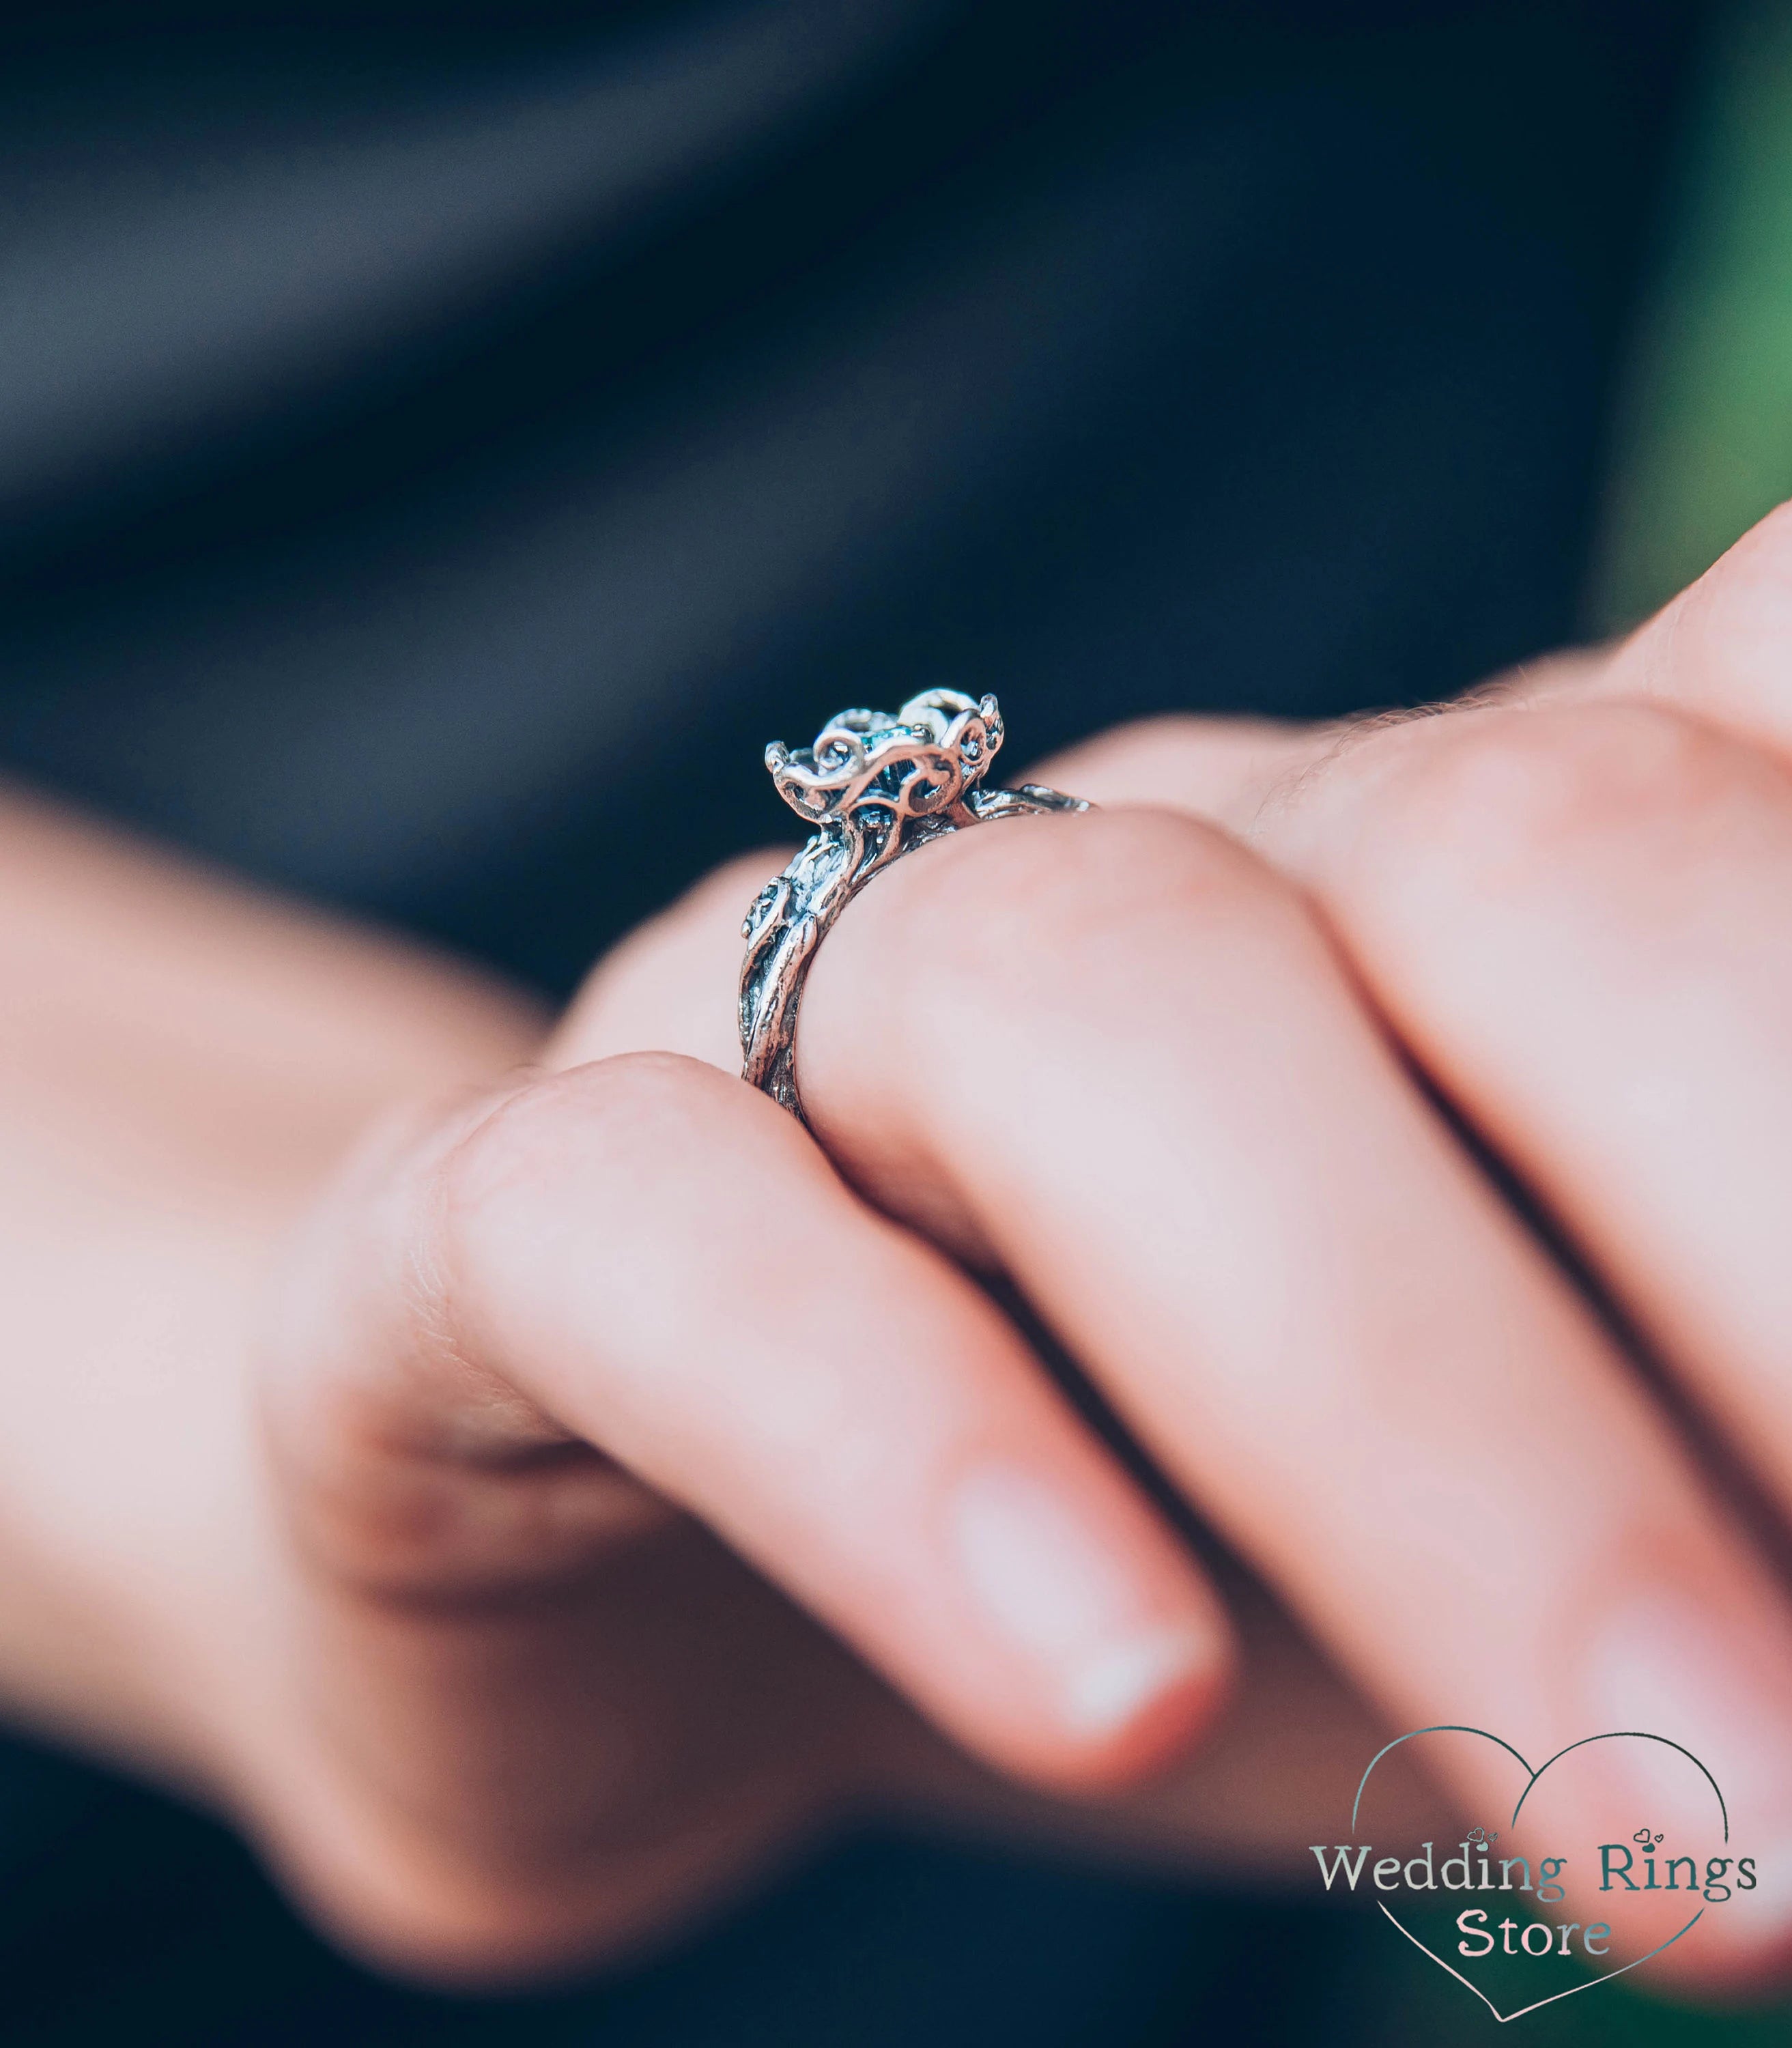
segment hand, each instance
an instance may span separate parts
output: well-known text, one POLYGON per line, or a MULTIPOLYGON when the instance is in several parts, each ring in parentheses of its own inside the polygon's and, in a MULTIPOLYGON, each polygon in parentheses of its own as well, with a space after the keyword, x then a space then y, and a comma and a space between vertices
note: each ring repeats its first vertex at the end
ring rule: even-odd
MULTIPOLYGON (((1784 1588, 1767 1566, 1792 1491, 1783 1160, 1792 1154, 1791 779, 1792 515, 1781 514, 1624 647, 1512 677, 1441 716, 1382 720, 1317 732, 1176 720, 1115 735, 1037 772, 1114 809, 1080 820, 1027 820, 941 841, 898 864, 854 904, 820 953, 805 1001, 798 1062, 814 1131, 859 1194, 960 1258, 1010 1274, 1170 1475, 1394 1722, 1471 1718, 1540 1752, 1613 1725, 1659 1728, 1693 1747, 1728 1782, 1778 1880, 1658 1967, 1720 1975, 1775 1965, 1792 1937, 1792 1666, 1784 1588), (1636 1335, 1631 1353, 1530 1224, 1540 1209, 1636 1335), (1751 1515, 1740 1465, 1771 1503, 1771 1522, 1751 1515)), ((735 911, 759 872, 720 878, 603 974, 561 1038, 568 1059, 669 1043, 721 1065, 733 1057, 724 1003, 735 911)), ((878 1611, 805 1592, 937 1716, 1012 1768, 1051 1761, 1011 1724, 983 1642, 929 1643, 925 1674, 898 1624, 910 1610, 949 1621, 977 1563, 890 1530, 884 1542, 927 1580, 878 1611)), ((831 1259, 794 1265, 828 1276, 819 1302, 863 1301, 831 1259)), ((1080 1478, 1058 1467, 1046 1481, 1069 1526, 1080 1478)), ((1047 1469, 1015 1432, 1003 1445, 1013 1469, 1047 1469)), ((900 1415, 880 1423, 893 1464, 905 1453, 900 1415)), ((1191 1678, 1203 1623, 1186 1603, 1191 1678)))
MULTIPOLYGON (((219 1253, 243 1201, 211 1161, 204 1247, 161 1259, 158 1285, 218 1358, 204 1459, 114 1458, 105 1489, 87 1477, 112 1402, 34 1507, 64 1553, 103 1552, 87 1650, 11 1635, 13 1693, 184 1766, 241 1814, 325 1917, 364 1947, 437 1971, 529 1968, 638 1937, 840 1803, 907 1786, 992 1801, 765 1580, 774 1580, 991 1764, 1084 1796, 1168 1761, 1217 1709, 1235 1656, 1214 1592, 962 1269, 999 1263, 1181 1488, 1395 1724, 1463 1711, 1542 1749, 1613 1718, 1666 1721, 1747 1791, 1758 1840, 1792 1813, 1782 1732, 1791 1693, 1782 1592, 1631 1360, 1413 1076, 1414 1069, 1538 1200, 1771 1486, 1789 1463, 1775 1398, 1772 1220, 1778 958, 1763 906, 1784 812, 1767 618, 1789 543, 1771 526, 1678 610, 1618 654, 1523 679, 1451 716, 1313 734, 1188 720, 1114 736, 1041 773, 1114 809, 963 835, 905 860, 852 906, 818 959, 798 1049, 806 1104, 848 1185, 793 1122, 730 1079, 739 915, 766 864, 723 875, 607 963, 549 1049, 550 1072, 390 1126, 298 1232, 287 1222, 341 1131, 408 1083, 491 1072, 514 1026, 283 1123, 245 1262, 219 1253), (271 1494, 228 1422, 253 1320, 247 1279, 278 1237, 286 1278, 260 1322, 271 1494), (206 1556, 154 1532, 164 1466, 208 1500, 206 1556)), ((1367 1729, 1311 1660, 1265 1672, 1252 1627, 1242 1699, 1210 1756, 1127 1821, 1247 1857, 1303 1840, 1313 1805, 1266 1810, 1315 1731, 1355 1765, 1367 1729)), ((1738 1941, 1685 1953, 1716 1974, 1771 1962, 1782 1925, 1729 1917, 1738 1941)), ((70 1290, 48 1286, 45 1356, 64 1340, 70 1290)))

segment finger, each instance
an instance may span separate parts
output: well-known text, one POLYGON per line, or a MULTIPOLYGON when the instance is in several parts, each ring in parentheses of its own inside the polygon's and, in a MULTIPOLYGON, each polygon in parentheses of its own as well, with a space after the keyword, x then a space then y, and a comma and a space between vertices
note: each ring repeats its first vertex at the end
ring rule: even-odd
POLYGON ((850 1196, 799 1127, 764 1098, 695 1061, 661 1055, 598 1062, 522 1086, 378 1168, 320 1221, 289 1320, 275 1398, 278 1433, 303 1541, 335 1575, 399 1603, 529 1596, 564 1581, 613 1529, 569 1495, 579 1468, 554 1471, 555 1447, 595 1445, 657 1491, 688 1507, 850 1641, 959 1737, 1006 1766, 1072 1782, 1126 1776, 1181 1744, 1214 1702, 1226 1662, 1224 1620, 1190 1561, 1034 1366, 1007 1323, 961 1274, 850 1196), (467 1470, 525 1483, 468 1492, 467 1470))
MULTIPOLYGON (((1196 809, 1231 816, 1261 850, 1313 890, 1402 1041, 1569 1232, 1659 1354, 1674 1365, 1786 1503, 1792 1506, 1792 1391, 1782 1367, 1792 1321, 1792 1270, 1782 1255, 1782 1162, 1792 1145, 1792 956, 1781 911, 1792 881, 1792 778, 1775 760, 1700 720, 1591 687, 1584 660, 1515 704, 1509 685, 1483 706, 1346 731, 1286 728, 1246 755, 1212 720, 1167 721, 1122 732, 1089 753, 1092 773, 1110 795, 1175 789, 1196 809)), ((1072 777, 1084 766, 1080 754, 1057 766, 1072 777)))
POLYGON ((1336 747, 1347 728, 1342 724, 1300 723, 1251 718, 1169 715, 1117 727, 1029 769, 1027 778, 1069 791, 1103 808, 1157 808, 1200 818, 1247 839, 1261 808, 1336 747))
POLYGON ((1278 855, 1274 824, 1285 811, 1298 809, 1312 785, 1389 735, 1487 703, 1530 704, 1584 690, 1603 677, 1608 663, 1603 653, 1569 650, 1523 665, 1447 703, 1312 723, 1177 714, 1131 722, 1082 742, 1028 770, 1028 778, 1073 791, 1102 807, 1162 808, 1216 824, 1275 861, 1278 855))
POLYGON ((629 1053, 665 1050, 698 1059, 732 1076, 740 1073, 742 1057, 736 990, 743 952, 742 914, 764 882, 787 864, 790 850, 777 849, 740 856, 708 875, 661 915, 646 922, 611 951, 588 977, 547 1048, 544 1064, 554 1071, 629 1053))
MULTIPOLYGON (((1347 1806, 1365 1763, 1400 1732, 1376 1718, 1263 1590, 1232 1574, 1226 1588, 1239 1641, 1239 1675, 1229 1707, 1210 1737, 1174 1767, 1145 1785, 1098 1798, 1061 1798, 990 1773, 929 1736, 917 1722, 892 1756, 894 1792, 903 1806, 961 1828, 968 1819, 1057 1844, 1116 1852, 1173 1868, 1191 1866, 1254 1884, 1300 1883, 1311 1872, 1313 1831, 1347 1806)), ((1385 1760, 1400 1767, 1395 1778, 1377 1786, 1378 1827, 1390 1839, 1450 1840, 1451 1829, 1468 1825, 1414 1765, 1409 1745, 1385 1760)))
MULTIPOLYGON (((1386 1015, 1463 1112, 1543 1202, 1640 1332, 1779 1500, 1792 1508, 1792 1396, 1785 1371, 1792 1292, 1784 1244, 1784 1162, 1792 1147, 1792 953, 1782 911, 1792 885, 1792 778, 1775 759, 1672 708, 1570 694, 1524 711, 1493 708, 1389 733, 1316 780, 1263 836, 1319 894, 1386 1015)), ((1628 1721, 1687 1740, 1771 1827, 1787 1732, 1778 1715, 1736 1710, 1735 1689, 1715 1680, 1736 1651, 1710 1639, 1703 1654, 1636 1651, 1624 1685, 1628 1721)), ((1689 1644, 1711 1632, 1689 1619, 1681 1631, 1689 1644)))
POLYGON ((1792 680, 1786 673, 1786 650, 1792 642, 1792 506, 1782 506, 1743 537, 1706 574, 1642 626, 1577 686, 1577 693, 1664 704, 1694 714, 1785 759, 1792 759, 1792 680))
MULTIPOLYGON (((879 1743, 886 1794, 905 1816, 916 1813, 953 1826, 995 1825, 1040 1839, 1222 1870, 1252 1881, 1286 1881, 1305 1866, 1316 1816, 1326 1815, 1394 1730, 1371 1717, 1336 1673, 1259 1589, 1239 1580, 1227 1589, 1240 1639, 1235 1686, 1215 1733, 1169 1773, 1102 1800, 1053 1798, 989 1773, 917 1722, 887 1720, 879 1743)), ((557 1068, 657 1046, 677 1050, 732 1072, 741 1058, 732 985, 741 953, 740 911, 789 856, 781 850, 741 858, 716 871, 614 950, 588 979, 550 1049, 547 1063, 557 1068)), ((1399 1782, 1405 1832, 1414 1840, 1453 1825, 1433 1786, 1409 1771, 1399 1782)), ((1295 730, 1237 723, 1224 735, 1220 758, 1205 770, 1216 793, 1233 762, 1252 760, 1258 743, 1297 736, 1295 730)))
POLYGON ((1662 1670, 1698 1670, 1706 1691, 1699 1730, 1747 1730, 1760 1813, 1792 1821, 1792 1786, 1779 1742, 1792 1706, 1792 1658, 1780 1601, 1604 1334, 1416 1094, 1296 895, 1218 835, 1157 815, 1028 820, 924 848, 863 893, 817 957, 799 1036, 798 1063, 815 1127, 859 1183, 899 1210, 925 1181, 942 1181, 1167 1466, 1399 1721, 1472 1717, 1550 1744, 1612 1724, 1662 1670), (892 981, 887 962, 921 958, 929 972, 892 981), (942 944, 965 920, 974 905, 976 945, 942 944))
MULTIPOLYGON (((1255 779, 1200 721, 1184 721, 1147 773, 1154 787, 1171 777, 1203 809, 1229 809, 1259 847, 1312 890, 1402 1043, 1551 1212, 1659 1359, 1671 1367, 1785 1506, 1792 1505, 1792 1400, 1784 1371, 1792 1288, 1783 1249, 1783 1162, 1792 1143, 1792 960, 1782 913, 1792 880, 1792 778, 1771 755, 1681 708, 1607 694, 1596 665, 1581 657, 1449 716, 1375 722, 1371 730, 1282 735, 1282 757, 1255 779)), ((1637 1650, 1624 1686, 1627 1723, 1678 1729, 1751 1798, 1778 1782, 1785 1728, 1774 1713, 1729 1712, 1711 1677, 1727 1653, 1676 1656, 1637 1650)), ((1126 789, 1143 735, 1119 735, 1106 751, 1109 791, 1126 789)), ((1689 1643, 1709 1632, 1689 1617, 1679 1627, 1689 1643)))
POLYGON ((1782 1367, 1792 1325, 1792 1269, 1782 1255, 1782 1162, 1792 1148, 1792 953, 1781 910, 1792 885, 1792 777, 1772 758, 1681 711, 1588 689, 1582 663, 1558 686, 1431 718, 1378 723, 1371 731, 1278 732, 1272 753, 1246 758, 1207 720, 1118 734, 1091 764, 1110 790, 1170 787, 1246 824, 1259 848, 1313 890, 1402 1041, 1567 1230, 1659 1355, 1673 1364, 1785 1503, 1792 1507, 1792 1390, 1782 1367))

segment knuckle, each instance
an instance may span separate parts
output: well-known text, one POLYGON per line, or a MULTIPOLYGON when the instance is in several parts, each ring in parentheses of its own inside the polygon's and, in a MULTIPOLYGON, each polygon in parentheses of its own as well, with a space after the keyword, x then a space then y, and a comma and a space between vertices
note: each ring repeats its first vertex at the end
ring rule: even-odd
POLYGON ((1261 929, 1266 921, 1303 916, 1297 892, 1238 844, 1211 826, 1166 812, 1142 809, 1093 812, 1072 818, 1024 820, 964 836, 958 862, 940 861, 909 906, 920 933, 940 930, 942 920, 961 914, 966 894, 987 906, 978 925, 978 944, 957 950, 952 978, 1009 989, 1034 980, 1062 985, 1067 975, 1096 974, 1112 964, 1148 955, 1172 932, 1185 944, 1219 937, 1243 919, 1261 929))
POLYGON ((742 915, 760 888, 785 866, 791 851, 785 848, 742 856, 712 871, 672 906, 620 941, 595 968, 563 1019, 554 1041, 555 1064, 570 1066, 646 1048, 687 1053, 728 1072, 739 1066, 739 1041, 733 995, 741 955, 742 915))
POLYGON ((1698 609, 1735 604, 1770 607, 1782 623, 1792 610, 1792 501, 1777 506, 1726 550, 1690 590, 1698 593, 1698 609))
POLYGON ((701 1127, 733 1084, 703 1061, 676 1053, 633 1051, 538 1077, 503 1098, 456 1144, 442 1162, 440 1197, 456 1247, 498 1208, 518 1200, 533 1202, 566 1171, 588 1166, 594 1158, 683 1156, 700 1139, 701 1127))
POLYGON ((1792 502, 1781 504, 1735 542, 1704 574, 1639 626, 1616 652, 1613 673, 1642 689, 1717 704, 1738 696, 1759 710, 1782 701, 1782 652, 1792 630, 1792 502))
POLYGON ((502 1101, 448 1153, 420 1197, 414 1254, 407 1261, 410 1318, 417 1348, 445 1372, 495 1400, 521 1367, 520 1353, 537 1350, 568 1317, 583 1313, 580 1275, 592 1272, 593 1235, 606 1247, 606 1265, 679 1225, 686 1188, 727 1134, 723 1117, 739 1110, 739 1084, 697 1060, 667 1053, 626 1054, 539 1077, 502 1101))
POLYGON ((1633 845, 1639 833, 1685 822, 1726 797, 1732 747, 1719 735, 1659 705, 1608 704, 1480 710, 1432 723, 1373 809, 1367 846, 1394 875, 1410 875, 1417 858, 1428 876, 1484 888, 1532 885, 1559 874, 1564 863, 1633 845))

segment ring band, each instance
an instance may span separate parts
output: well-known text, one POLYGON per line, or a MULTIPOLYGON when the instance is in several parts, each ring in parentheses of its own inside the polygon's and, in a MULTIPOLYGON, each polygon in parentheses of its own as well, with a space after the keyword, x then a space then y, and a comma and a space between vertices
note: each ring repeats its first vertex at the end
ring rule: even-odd
POLYGON ((767 747, 765 762, 784 801, 818 829, 780 875, 758 893, 742 927, 747 946, 739 988, 743 1077, 805 1121, 794 1071, 794 1043, 801 992, 817 947, 848 902, 874 875, 925 842, 991 819, 1047 812, 1085 812, 1088 803, 1035 784, 991 791, 979 786, 1004 737, 997 699, 938 689, 913 697, 894 715, 859 708, 841 712, 822 728, 812 747, 791 751, 778 742, 767 747))

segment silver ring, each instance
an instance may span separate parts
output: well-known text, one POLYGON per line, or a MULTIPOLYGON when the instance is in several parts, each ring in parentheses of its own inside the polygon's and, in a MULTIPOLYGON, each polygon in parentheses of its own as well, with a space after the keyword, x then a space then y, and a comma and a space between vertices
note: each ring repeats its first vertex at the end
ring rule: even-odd
POLYGON ((801 995, 817 947, 848 902, 873 876, 926 841, 993 819, 1046 812, 1079 813, 1092 808, 1087 802, 1031 783, 1011 790, 986 790, 979 785, 1003 741, 1003 727, 995 696, 976 699, 943 688, 913 696, 894 715, 862 708, 840 712, 820 730, 812 747, 791 751, 778 742, 767 747, 765 762, 783 800, 817 830, 782 874, 758 893, 742 927, 747 946, 739 989, 743 1078, 803 1119, 794 1069, 794 1044, 801 995))

